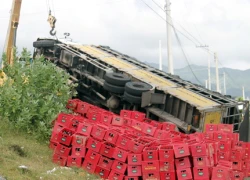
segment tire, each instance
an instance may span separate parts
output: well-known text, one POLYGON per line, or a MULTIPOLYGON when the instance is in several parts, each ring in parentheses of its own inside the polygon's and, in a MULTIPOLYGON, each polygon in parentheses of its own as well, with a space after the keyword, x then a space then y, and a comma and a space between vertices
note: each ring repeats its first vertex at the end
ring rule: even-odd
POLYGON ((126 82, 125 88, 125 92, 127 92, 129 94, 136 96, 142 96, 142 93, 148 91, 152 89, 152 86, 142 82, 128 82, 127 84, 126 82))
POLYGON ((33 47, 37 48, 46 47, 54 47, 55 43, 55 41, 53 40, 39 40, 41 41, 37 41, 33 42, 33 47))
POLYGON ((104 84, 103 88, 108 91, 114 93, 119 94, 123 94, 124 92, 124 87, 116 86, 106 82, 104 82, 104 84))
POLYGON ((129 102, 133 104, 141 104, 141 102, 142 98, 139 96, 135 96, 130 94, 126 92, 124 94, 124 99, 129 102))
POLYGON ((119 73, 106 73, 104 77, 105 81, 110 84, 118 86, 122 86, 124 87, 126 83, 130 81, 130 78, 127 76, 123 74, 119 73))

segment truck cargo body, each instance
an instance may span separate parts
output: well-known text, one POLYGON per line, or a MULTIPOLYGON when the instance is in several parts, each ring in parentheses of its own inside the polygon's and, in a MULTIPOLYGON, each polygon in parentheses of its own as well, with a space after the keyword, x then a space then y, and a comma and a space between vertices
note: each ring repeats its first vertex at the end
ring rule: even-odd
POLYGON ((210 123, 215 124, 221 123, 230 124, 234 124, 234 131, 238 133, 242 119, 242 114, 237 107, 241 104, 227 96, 224 96, 216 92, 211 91, 203 87, 181 79, 177 76, 168 74, 139 61, 133 58, 116 51, 106 46, 97 46, 83 45, 78 43, 66 42, 65 40, 39 39, 34 43, 35 51, 35 56, 44 54, 45 58, 53 62, 58 66, 66 70, 71 76, 73 80, 77 81, 79 85, 77 89, 79 93, 79 97, 84 100, 111 110, 118 113, 122 109, 138 110, 146 113, 149 118, 159 121, 168 121, 177 125, 180 130, 186 133, 196 132, 200 132, 204 131, 205 125, 210 123), (128 76, 132 82, 142 82, 152 87, 149 91, 143 92, 140 98, 140 103, 131 103, 125 93, 116 93, 108 91, 104 86, 105 82, 105 74, 114 72, 128 76))

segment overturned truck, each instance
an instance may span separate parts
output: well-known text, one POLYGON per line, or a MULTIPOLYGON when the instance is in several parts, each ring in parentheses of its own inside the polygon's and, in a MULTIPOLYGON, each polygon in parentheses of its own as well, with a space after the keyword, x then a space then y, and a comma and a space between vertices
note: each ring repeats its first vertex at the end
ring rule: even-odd
MULTIPOLYGON (((122 109, 136 110, 146 113, 148 118, 158 121, 167 121, 176 124, 179 129, 185 133, 200 132, 204 131, 206 124, 216 124, 220 123, 233 124, 235 132, 239 132, 243 121, 244 113, 248 111, 248 104, 244 102, 239 102, 221 94, 208 90, 203 87, 181 79, 177 76, 166 73, 112 49, 106 46, 83 45, 78 43, 69 42, 65 40, 59 40, 42 38, 44 39, 38 39, 33 44, 35 49, 34 56, 42 55, 47 59, 54 63, 59 67, 64 69, 70 74, 73 81, 77 81, 79 85, 77 89, 80 99, 105 108, 117 113, 122 109), (239 105, 243 105, 243 113, 238 109, 239 105)), ((244 136, 248 136, 248 128, 243 130, 244 136)))

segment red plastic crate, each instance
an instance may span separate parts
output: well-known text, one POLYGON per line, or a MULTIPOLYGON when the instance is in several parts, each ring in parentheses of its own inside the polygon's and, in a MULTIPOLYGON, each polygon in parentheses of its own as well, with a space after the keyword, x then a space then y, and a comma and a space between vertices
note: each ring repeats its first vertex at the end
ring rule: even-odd
POLYGON ((101 178, 106 179, 110 176, 109 175, 110 171, 101 167, 97 166, 95 170, 95 174, 99 175, 101 178))
POLYGON ((128 152, 119 148, 115 147, 117 148, 114 149, 113 158, 118 160, 122 162, 126 162, 128 154, 128 152))
POLYGON ((229 180, 230 176, 229 178, 229 171, 225 168, 218 167, 214 167, 212 171, 212 180, 229 180))
POLYGON ((208 167, 200 168, 195 167, 194 166, 193 171, 194 180, 208 180, 210 179, 210 175, 208 167))
POLYGON ((60 154, 54 153, 52 159, 53 162, 61 166, 65 166, 67 162, 67 156, 63 156, 60 154))
POLYGON ((67 157, 69 154, 71 150, 72 149, 61 144, 58 144, 54 151, 54 153, 55 153, 61 156, 67 157))
POLYGON ((132 120, 131 124, 131 128, 132 127, 137 130, 140 131, 142 131, 144 127, 144 125, 147 123, 140 122, 136 120, 132 120))
POLYGON ((76 133, 79 134, 81 134, 86 136, 90 136, 92 129, 93 126, 91 124, 87 123, 80 123, 78 126, 76 133))
POLYGON ((122 149, 126 150, 130 149, 130 146, 129 146, 131 139, 125 135, 122 135, 118 137, 116 144, 116 146, 122 149))
POLYGON ((190 155, 189 148, 187 144, 177 144, 179 145, 174 145, 173 147, 175 155, 175 158, 179 158, 183 157, 188 156, 190 155))
POLYGON ((131 118, 138 121, 143 121, 145 119, 146 115, 145 113, 140 112, 136 111, 132 111, 131 114, 131 118))
POLYGON ((159 160, 163 161, 167 161, 170 162, 174 161, 174 153, 173 146, 169 145, 170 146, 166 145, 164 146, 160 146, 159 149, 159 160))
POLYGON ((233 162, 234 161, 238 161, 243 159, 243 152, 245 151, 237 149, 232 149, 231 152, 230 156, 230 160, 233 162))
POLYGON ((100 123, 107 124, 105 125, 110 125, 112 121, 113 117, 113 113, 109 112, 103 112, 101 115, 100 123))
POLYGON ((123 117, 130 118, 133 111, 127 110, 121 110, 120 112, 120 116, 123 117))
POLYGON ((99 162, 101 155, 91 150, 88 150, 86 156, 85 157, 85 161, 91 162, 97 165, 98 161, 99 162))
POLYGON ((71 121, 73 117, 74 116, 70 114, 60 113, 57 118, 56 121, 56 123, 62 125, 64 127, 69 128, 71 121))
POLYGON ((101 157, 98 163, 98 166, 105 169, 110 170, 112 166, 113 162, 114 161, 106 157, 102 156, 101 157))
POLYGON ((178 170, 176 171, 177 173, 177 179, 180 180, 192 180, 193 179, 191 169, 189 168, 187 169, 178 170))
POLYGON ((117 140, 119 136, 119 132, 115 131, 117 130, 109 129, 111 130, 107 130, 103 139, 110 143, 115 144, 116 144, 117 140))
POLYGON ((102 116, 102 112, 97 111, 99 112, 93 111, 89 111, 88 114, 88 118, 91 123, 100 123, 101 121, 102 116))
POLYGON ((229 133, 233 133, 233 124, 218 124, 218 131, 223 132, 229 133))
POLYGON ((207 156, 208 154, 207 148, 206 144, 195 144, 197 145, 193 145, 190 147, 192 156, 194 157, 201 156, 207 156))
POLYGON ((54 142, 58 142, 58 135, 60 131, 64 128, 62 125, 55 123, 54 126, 51 137, 50 141, 54 142))
POLYGON ((157 129, 155 132, 154 137, 160 140, 164 140, 169 138, 170 135, 169 132, 168 132, 161 130, 157 129))
POLYGON ((134 153, 142 153, 143 150, 145 146, 146 145, 142 143, 144 142, 137 140, 132 140, 134 141, 130 141, 129 147, 130 151, 132 151, 134 153))
POLYGON ((77 129, 80 123, 84 123, 82 122, 86 121, 83 117, 79 116, 74 116, 71 121, 69 126, 69 130, 70 129, 75 132, 76 132, 77 129))
POLYGON ((160 172, 160 180, 176 180, 175 171, 169 171, 167 172, 160 172))
POLYGON ((148 124, 144 124, 144 126, 142 130, 142 132, 148 135, 153 136, 154 136, 155 133, 157 128, 153 126, 148 124))
POLYGON ((123 180, 124 179, 124 175, 117 172, 113 170, 112 170, 109 175, 108 180, 123 180))
MULTIPOLYGON (((152 120, 148 123, 154 127, 157 127, 155 128, 161 130, 163 125, 162 123, 152 120)), ((146 121, 146 120, 147 119, 143 120, 146 121)))
POLYGON ((112 124, 114 126, 123 126, 124 125, 124 121, 123 118, 117 115, 113 115, 112 124))
POLYGON ((102 142, 102 141, 92 138, 89 138, 87 142, 87 143, 86 147, 90 150, 92 150, 96 152, 99 152, 103 143, 102 142))
POLYGON ((159 173, 160 170, 159 165, 159 161, 142 161, 142 171, 143 173, 149 171, 158 171, 159 173))
POLYGON ((219 141, 227 141, 227 134, 223 132, 219 131, 215 131, 217 132, 214 132, 214 140, 219 141))
POLYGON ((123 162, 117 161, 119 160, 114 160, 114 162, 112 166, 112 170, 114 170, 119 173, 124 174, 127 169, 127 164, 123 162))
POLYGON ((219 141, 218 144, 219 151, 223 152, 227 152, 231 151, 231 142, 225 141, 219 141))
POLYGON ((218 131, 218 124, 206 124, 205 128, 205 132, 211 132, 218 131))
POLYGON ((245 175, 244 174, 243 172, 237 171, 232 171, 231 173, 230 171, 230 176, 231 180, 244 180, 245 175))
POLYGON ((175 171, 175 165, 174 161, 169 162, 167 161, 159 161, 160 172, 161 171, 167 171, 167 172, 171 171, 175 171))
POLYGON ((66 107, 67 108, 73 110, 73 111, 76 110, 76 109, 78 105, 79 102, 80 104, 81 100, 77 99, 71 99, 69 100, 68 101, 66 107))
POLYGON ((232 162, 232 169, 238 171, 242 171, 243 169, 243 162, 239 160, 237 161, 232 162))
POLYGON ((87 171, 90 173, 94 173, 97 166, 97 162, 87 161, 85 158, 85 162, 84 160, 82 167, 87 171))
POLYGON ((75 132, 67 128, 63 128, 58 134, 57 139, 58 142, 67 146, 70 146, 72 140, 72 136, 74 133, 75 132))
POLYGON ((218 161, 223 160, 228 161, 230 158, 230 152, 224 152, 218 151, 217 153, 218 161))
POLYGON ((133 176, 137 177, 142 176, 142 167, 141 166, 133 165, 128 165, 127 172, 128 176, 133 176))
POLYGON ((114 145, 107 142, 106 142, 104 143, 103 143, 100 150, 100 154, 107 157, 112 158, 114 153, 114 150, 115 146, 114 145))
POLYGON ((86 146, 86 143, 88 139, 88 137, 83 135, 78 134, 74 134, 72 137, 72 143, 70 143, 74 146, 86 146))
POLYGON ((193 166, 198 168, 209 167, 210 167, 210 162, 209 157, 205 156, 203 157, 193 157, 193 166))
POLYGON ((158 147, 145 147, 143 151, 143 160, 146 161, 158 160, 159 159, 158 156, 158 147))
POLYGON ((80 114, 85 115, 88 111, 90 107, 91 107, 93 106, 85 102, 79 102, 75 111, 80 114))
POLYGON ((132 123, 133 120, 131 118, 123 117, 123 122, 125 126, 129 126, 130 127, 132 123))
POLYGON ((185 158, 181 158, 175 159, 175 165, 177 170, 186 169, 191 167, 191 163, 190 162, 189 157, 183 157, 185 158))
POLYGON ((204 139, 209 140, 214 140, 214 133, 212 132, 205 132, 204 135, 204 139))
POLYGON ((176 127, 176 125, 168 122, 163 122, 162 125, 163 123, 162 128, 162 130, 169 131, 175 131, 176 127))
POLYGON ((58 143, 56 142, 50 141, 49 148, 55 150, 58 145, 58 143))
POLYGON ((128 154, 128 164, 131 165, 141 165, 142 163, 142 154, 137 154, 131 153, 133 154, 128 154))
POLYGON ((218 163, 217 167, 224 167, 225 169, 225 167, 229 169, 232 169, 233 166, 232 163, 233 162, 220 160, 218 163))
POLYGON ((160 180, 160 175, 159 171, 146 171, 148 172, 144 172, 142 178, 143 176, 143 180, 160 180))
POLYGON ((139 177, 126 176, 125 175, 124 180, 139 180, 139 177))
POLYGON ((85 157, 86 151, 86 147, 80 146, 72 146, 72 149, 71 156, 76 157, 83 157, 81 158, 85 157))
POLYGON ((95 125, 97 126, 93 126, 91 133, 91 136, 95 138, 95 139, 102 140, 103 140, 104 137, 107 130, 107 128, 104 128, 106 127, 95 125))
POLYGON ((67 166, 70 167, 81 167, 82 163, 82 158, 80 157, 68 156, 67 161, 67 166))

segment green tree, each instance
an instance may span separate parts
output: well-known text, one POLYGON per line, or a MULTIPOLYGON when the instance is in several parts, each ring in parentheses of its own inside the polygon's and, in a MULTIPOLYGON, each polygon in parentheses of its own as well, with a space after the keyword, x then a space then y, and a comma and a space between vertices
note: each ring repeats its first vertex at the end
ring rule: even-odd
MULTIPOLYGON (((0 117, 10 122, 17 128, 25 131, 33 135, 38 139, 44 141, 48 140, 48 139, 51 134, 51 130, 52 122, 56 117, 59 112, 66 111, 65 106, 67 102, 75 93, 75 84, 68 85, 69 74, 55 66, 55 65, 48 61, 45 62, 44 58, 40 57, 39 59, 35 59, 32 66, 27 65, 23 66, 15 60, 13 66, 5 65, 4 70, 8 77, 7 82, 0 89, 0 117)), ((25 58, 30 54, 27 49, 20 54, 25 58)))

